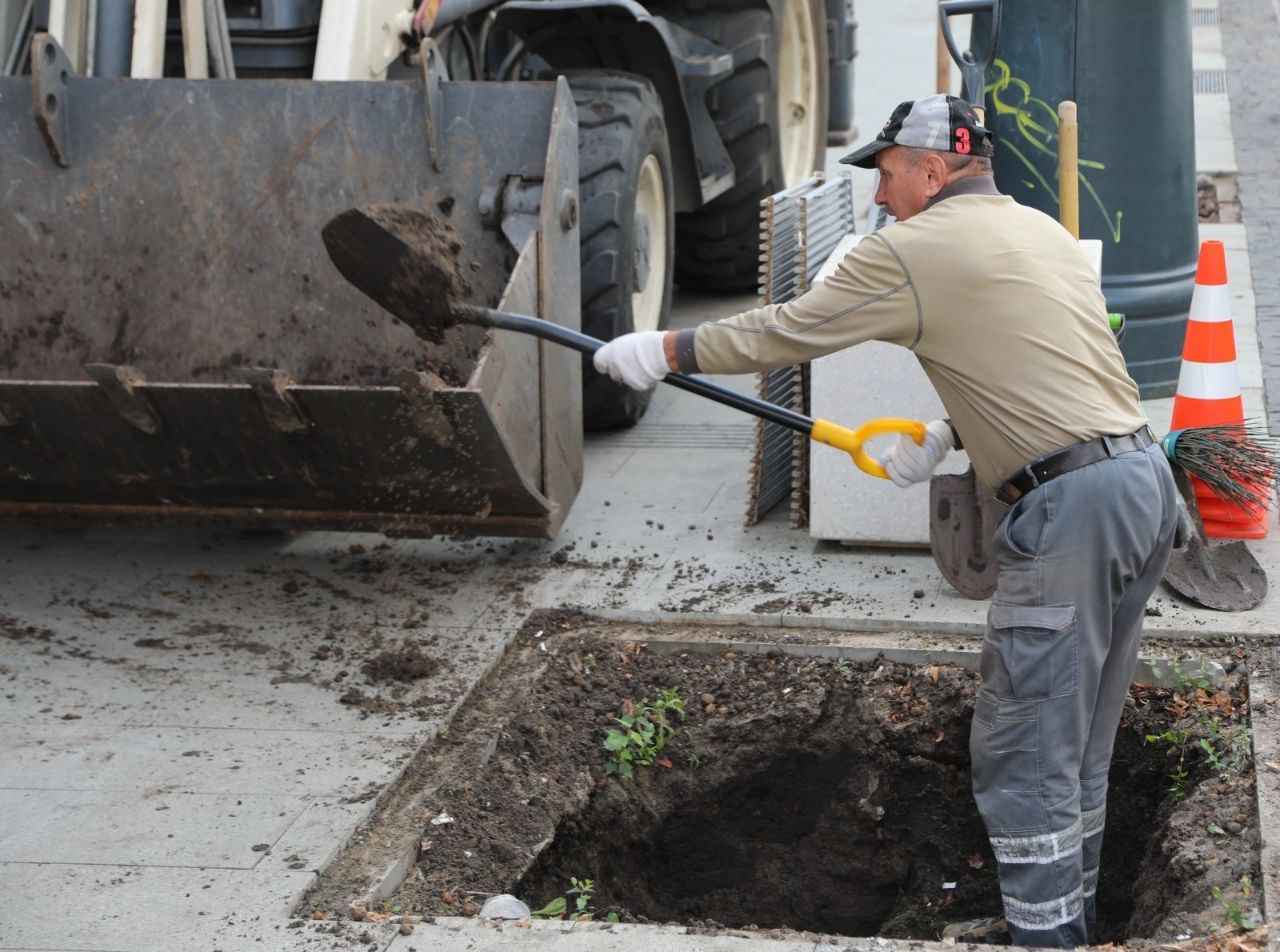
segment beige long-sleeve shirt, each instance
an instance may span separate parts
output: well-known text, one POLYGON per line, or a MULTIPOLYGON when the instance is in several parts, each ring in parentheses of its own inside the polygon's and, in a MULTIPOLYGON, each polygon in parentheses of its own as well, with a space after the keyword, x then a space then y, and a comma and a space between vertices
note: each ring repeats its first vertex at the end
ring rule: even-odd
MULTIPOLYGON (((682 371, 739 374, 802 362, 873 339, 898 344, 914 351, 939 395, 982 483, 994 490, 1028 462, 1054 450, 1095 437, 1131 433, 1147 422, 1113 333, 1095 272, 1074 238, 1052 218, 997 193, 989 176, 953 182, 927 210, 864 238, 826 279, 792 302, 758 308, 680 333, 675 346, 682 371)), ((847 407, 848 424, 860 422, 859 407, 847 407)))

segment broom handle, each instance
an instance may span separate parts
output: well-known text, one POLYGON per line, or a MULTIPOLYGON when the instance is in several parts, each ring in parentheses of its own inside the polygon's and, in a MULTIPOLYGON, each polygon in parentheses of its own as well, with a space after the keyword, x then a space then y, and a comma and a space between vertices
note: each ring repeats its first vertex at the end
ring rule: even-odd
POLYGON ((1077 241, 1080 236, 1079 219, 1078 140, 1077 104, 1072 101, 1063 101, 1058 107, 1060 123, 1058 131, 1059 153, 1059 184, 1060 222, 1077 241))
POLYGON ((952 59, 948 49, 941 21, 938 26, 936 41, 936 94, 949 94, 951 86, 951 69, 952 59))

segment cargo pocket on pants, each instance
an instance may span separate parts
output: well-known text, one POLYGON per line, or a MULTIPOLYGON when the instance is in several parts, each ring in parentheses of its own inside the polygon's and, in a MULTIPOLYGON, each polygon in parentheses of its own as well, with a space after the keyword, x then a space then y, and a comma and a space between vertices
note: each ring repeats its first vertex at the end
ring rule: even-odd
POLYGON ((1079 662, 1075 606, 1017 606, 993 601, 989 611, 987 635, 982 650, 981 671, 983 688, 997 698, 1024 701, 1036 701, 1073 694, 1077 690, 1079 662))
POLYGON ((1044 832, 1045 818, 1039 794, 1039 725, 1040 703, 1000 700, 989 694, 984 688, 978 692, 970 738, 970 747, 973 791, 977 805, 990 835, 1019 835, 1044 832))

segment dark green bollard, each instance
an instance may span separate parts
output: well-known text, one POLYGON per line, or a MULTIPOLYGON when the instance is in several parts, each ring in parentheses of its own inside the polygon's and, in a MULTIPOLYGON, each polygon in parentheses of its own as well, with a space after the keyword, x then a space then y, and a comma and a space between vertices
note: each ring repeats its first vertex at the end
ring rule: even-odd
POLYGON ((857 54, 856 41, 857 24, 854 14, 854 0, 826 0, 829 73, 828 146, 847 145, 852 142, 856 134, 854 122, 854 60, 857 54))
MULTIPOLYGON (((1167 396, 1175 391, 1196 265, 1198 242, 1190 7, 1180 0, 1002 0, 998 49, 986 82, 987 124, 996 131, 995 175, 1002 191, 1057 218, 1057 104, 1066 99, 1079 103, 1080 203, 1081 237, 1103 240, 1103 288, 1109 310, 1128 316, 1122 351, 1144 398, 1167 396)), ((973 24, 975 46, 986 41, 990 19, 973 24)))

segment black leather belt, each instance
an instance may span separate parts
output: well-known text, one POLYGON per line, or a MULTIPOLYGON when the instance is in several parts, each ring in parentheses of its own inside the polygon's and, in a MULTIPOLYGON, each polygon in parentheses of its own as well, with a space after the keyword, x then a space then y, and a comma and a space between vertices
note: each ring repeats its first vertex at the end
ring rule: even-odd
POLYGON ((1099 461, 1123 453, 1147 448, 1156 441, 1147 426, 1133 433, 1120 436, 1103 436, 1065 448, 1034 461, 1026 466, 1003 484, 996 493, 996 499, 1010 505, 1037 487, 1067 473, 1099 461))

